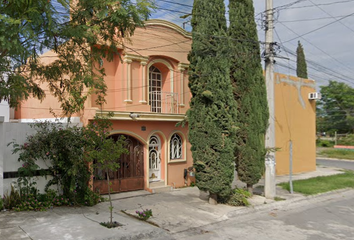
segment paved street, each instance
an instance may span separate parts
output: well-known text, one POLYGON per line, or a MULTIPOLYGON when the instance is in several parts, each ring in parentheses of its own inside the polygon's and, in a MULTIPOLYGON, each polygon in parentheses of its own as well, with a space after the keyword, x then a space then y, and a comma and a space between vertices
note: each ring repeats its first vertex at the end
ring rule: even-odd
MULTIPOLYGON (((154 194, 144 191, 122 193, 113 195, 113 219, 124 226, 112 229, 103 228, 99 223, 108 220, 109 214, 109 202, 104 202, 92 207, 57 207, 44 212, 18 212, 10 211, 0 212, 0 240, 79 240, 104 240, 123 239, 127 240, 158 239, 162 240, 175 239, 227 239, 260 240, 337 239, 354 239, 354 190, 347 189, 314 196, 307 197, 300 194, 291 194, 277 187, 277 196, 287 200, 279 201, 270 200, 258 195, 253 196, 250 200, 252 207, 234 207, 222 204, 212 205, 208 203, 207 195, 194 187, 174 189, 170 192, 154 194), (134 218, 135 210, 152 209, 153 216, 148 223, 134 218)), ((341 173, 335 168, 318 166, 316 171, 310 173, 296 174, 293 179, 305 179, 318 176, 331 175, 341 173)), ((287 181, 287 176, 277 177, 277 182, 287 181)))
POLYGON ((261 211, 250 215, 244 215, 204 227, 194 229, 174 235, 175 239, 234 239, 257 240, 325 240, 347 239, 350 240, 354 239, 354 191, 348 193, 343 193, 322 202, 304 202, 300 205, 290 205, 281 209, 270 209, 265 211, 261 211))
POLYGON ((354 171, 354 159, 353 161, 347 160, 341 161, 343 160, 326 160, 319 158, 317 158, 316 163, 325 166, 327 166, 341 168, 345 169, 352 170, 354 171))

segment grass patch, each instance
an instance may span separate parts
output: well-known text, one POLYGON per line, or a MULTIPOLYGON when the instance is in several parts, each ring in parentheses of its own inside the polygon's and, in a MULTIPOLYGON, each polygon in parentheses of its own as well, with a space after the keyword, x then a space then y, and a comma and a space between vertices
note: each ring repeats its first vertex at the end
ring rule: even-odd
POLYGON ((331 158, 346 159, 350 160, 354 160, 354 151, 349 150, 337 149, 325 149, 327 150, 322 150, 320 153, 321 156, 323 156, 331 158))
POLYGON ((277 196, 273 198, 275 199, 273 200, 278 201, 283 201, 287 199, 280 197, 277 196))
MULTIPOLYGON (((324 176, 307 179, 303 180, 299 180, 293 181, 293 187, 294 191, 307 195, 312 195, 345 188, 354 188, 354 172, 350 171, 346 171, 342 174, 340 174, 329 176, 324 176)), ((282 183, 278 185, 285 189, 290 191, 289 183, 282 183)))

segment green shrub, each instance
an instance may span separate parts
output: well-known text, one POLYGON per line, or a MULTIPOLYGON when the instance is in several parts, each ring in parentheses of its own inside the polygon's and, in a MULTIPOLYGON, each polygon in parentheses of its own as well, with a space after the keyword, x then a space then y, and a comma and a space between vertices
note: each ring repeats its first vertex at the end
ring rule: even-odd
MULTIPOLYGON (((3 199, 1 199, 0 206, 2 210, 3 206, 6 209, 18 211, 45 211, 49 208, 55 206, 69 206, 74 204, 73 200, 71 200, 63 195, 58 195, 56 191, 52 190, 48 190, 45 194, 21 194, 12 187, 11 194, 5 194, 3 199)), ((94 196, 90 202, 95 201, 99 202, 94 196)))
POLYGON ((334 141, 327 140, 317 139, 316 141, 316 145, 319 147, 333 147, 335 143, 334 142, 334 141))
POLYGON ((17 190, 16 191, 12 185, 11 188, 11 192, 9 194, 7 193, 4 194, 3 200, 3 204, 5 209, 12 209, 17 206, 17 205, 21 203, 21 198, 19 192, 17 190))
POLYGON ((227 204, 231 205, 232 206, 248 206, 250 205, 247 199, 248 198, 252 195, 246 190, 239 188, 235 188, 237 189, 234 189, 232 194, 227 202, 227 204))
POLYGON ((1 212, 4 208, 4 203, 3 205, 4 201, 3 203, 3 198, 0 198, 0 210, 1 212))
MULTIPOLYGON (((103 141, 97 135, 97 129, 92 128, 66 127, 61 124, 46 122, 32 124, 32 127, 37 131, 33 135, 28 136, 24 144, 20 144, 13 142, 8 144, 13 146, 13 153, 19 153, 19 161, 23 164, 18 170, 19 173, 18 184, 21 196, 32 194, 37 198, 37 192, 35 175, 39 170, 40 176, 52 176, 45 186, 46 191, 52 186, 61 186, 61 190, 63 194, 62 198, 70 202, 74 201, 78 205, 94 205, 98 203, 99 198, 91 189, 88 184, 91 178, 92 169, 89 167, 92 160, 89 158, 87 153, 95 151, 89 151, 94 149, 99 141, 103 141), (40 159, 51 165, 48 169, 41 169, 37 163, 40 159)), ((44 201, 53 202, 49 198, 44 201)))
POLYGON ((346 149, 327 149, 320 152, 320 155, 325 156, 331 158, 345 159, 354 160, 354 151, 346 149))
POLYGON ((24 196, 21 200, 21 201, 17 206, 13 208, 13 210, 18 211, 43 211, 47 210, 50 206, 50 202, 45 201, 43 202, 38 200, 35 195, 29 194, 31 195, 24 196))
POLYGON ((152 216, 153 216, 152 214, 152 210, 150 209, 145 209, 147 210, 140 211, 136 211, 137 216, 138 214, 139 219, 146 221, 148 219, 152 216))
POLYGON ((338 141, 338 145, 341 145, 354 146, 354 134, 348 134, 346 137, 342 138, 341 137, 338 141))

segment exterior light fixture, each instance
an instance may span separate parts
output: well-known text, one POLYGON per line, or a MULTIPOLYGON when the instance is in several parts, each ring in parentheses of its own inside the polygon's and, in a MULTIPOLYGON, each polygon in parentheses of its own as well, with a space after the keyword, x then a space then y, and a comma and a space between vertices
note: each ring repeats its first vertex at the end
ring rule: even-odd
POLYGON ((135 113, 130 113, 129 116, 131 118, 134 120, 137 120, 135 119, 139 118, 139 114, 135 113))

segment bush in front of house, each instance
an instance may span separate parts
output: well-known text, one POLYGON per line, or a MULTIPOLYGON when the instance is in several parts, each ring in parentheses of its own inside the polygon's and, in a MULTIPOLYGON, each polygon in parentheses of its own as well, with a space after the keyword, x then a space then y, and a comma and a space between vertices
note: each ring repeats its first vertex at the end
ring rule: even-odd
POLYGON ((234 206, 248 206, 250 205, 247 199, 250 197, 251 197, 251 193, 248 193, 250 192, 246 190, 241 188, 237 188, 235 189, 234 189, 230 197, 227 201, 226 203, 229 205, 234 206))
MULTIPOLYGON (((42 122, 31 125, 37 131, 26 138, 26 143, 20 144, 12 141, 13 153, 19 153, 19 160, 23 165, 18 169, 19 177, 17 183, 19 196, 21 200, 25 199, 31 196, 35 197, 39 196, 35 176, 51 176, 45 187, 45 191, 50 191, 50 188, 56 187, 61 197, 55 202, 48 201, 56 205, 66 205, 60 198, 67 199, 67 201, 76 205, 84 205, 91 206, 97 204, 101 199, 97 193, 93 192, 89 184, 92 174, 92 159, 91 154, 96 152, 96 148, 98 143, 106 141, 106 138, 98 134, 98 127, 91 123, 87 127, 65 126, 59 123, 42 122), (40 168, 38 162, 43 160, 49 168, 45 169, 40 168)), ((22 204, 20 209, 37 209, 37 205, 22 204)), ((9 196, 15 196, 17 193, 10 193, 9 196)), ((11 203, 8 208, 12 209, 14 207, 11 203)), ((103 126, 101 131, 106 131, 105 126, 103 126)))
POLYGON ((14 148, 12 153, 19 153, 19 160, 23 165, 18 169, 19 177, 17 182, 21 197, 32 195, 37 196, 38 191, 36 185, 35 176, 40 175, 53 177, 46 183, 45 190, 47 191, 52 187, 56 187, 60 186, 58 190, 60 191, 64 198, 79 205, 95 205, 97 202, 92 201, 92 190, 88 184, 91 176, 90 162, 85 155, 85 148, 92 146, 92 140, 86 137, 87 129, 74 126, 64 126, 59 123, 41 122, 31 125, 37 131, 33 135, 27 136, 26 142, 23 144, 12 143, 14 148), (39 168, 38 161, 44 161, 48 167, 48 169, 39 168))

